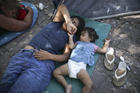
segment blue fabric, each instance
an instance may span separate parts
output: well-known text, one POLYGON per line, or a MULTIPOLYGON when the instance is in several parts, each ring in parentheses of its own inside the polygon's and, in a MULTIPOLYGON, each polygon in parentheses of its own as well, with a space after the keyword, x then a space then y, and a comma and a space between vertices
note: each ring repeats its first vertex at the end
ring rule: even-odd
POLYGON ((34 50, 22 50, 18 53, 11 59, 6 71, 0 83, 0 93, 42 93, 42 92, 48 85, 51 79, 52 73, 53 69, 54 71, 55 65, 54 67, 54 62, 49 60, 43 61, 39 61, 35 59, 33 54, 34 52, 34 50))
POLYGON ((73 50, 70 56, 70 59, 77 62, 84 62, 84 63, 89 65, 90 66, 94 65, 94 54, 95 50, 94 52, 94 47, 93 43, 87 42, 77 41, 79 42, 75 42, 77 43, 75 48, 73 50))
MULTIPOLYGON (((48 85, 51 79, 52 73, 55 67, 54 64, 54 62, 49 60, 43 61, 39 61, 36 59, 35 59, 33 54, 34 52, 34 50, 22 50, 22 51, 12 58, 10 62, 3 78, 0 83, 0 93, 41 93, 48 85)), ((62 30, 61 29, 61 23, 51 22, 46 26, 33 38, 29 44, 35 48, 39 49, 43 49, 54 54, 59 53, 60 53, 62 49, 64 49, 66 44, 68 41, 68 36, 66 32, 62 30)))
POLYGON ((66 32, 61 29, 61 23, 57 22, 52 22, 50 23, 46 26, 33 38, 29 44, 30 45, 34 47, 35 48, 40 49, 53 51, 56 55, 57 54, 62 50, 63 50, 65 46, 68 41, 68 36, 66 32))
MULTIPOLYGON (((0 46, 1 46, 7 43, 18 36, 28 31, 32 28, 36 21, 38 16, 38 11, 36 7, 31 3, 25 2, 21 2, 22 5, 23 3, 23 5, 31 7, 33 11, 33 17, 32 24, 29 29, 26 30, 22 32, 7 32, 4 34, 0 36, 0 46)), ((3 31, 1 32, 5 32, 5 30, 4 29, 0 29, 1 30, 3 31)))

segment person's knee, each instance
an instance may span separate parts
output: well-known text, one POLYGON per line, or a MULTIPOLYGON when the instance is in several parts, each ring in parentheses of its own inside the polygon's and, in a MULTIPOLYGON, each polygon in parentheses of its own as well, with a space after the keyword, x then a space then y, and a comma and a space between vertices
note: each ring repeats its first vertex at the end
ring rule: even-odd
POLYGON ((56 77, 60 75, 61 73, 61 71, 57 69, 56 68, 53 72, 53 76, 56 77))

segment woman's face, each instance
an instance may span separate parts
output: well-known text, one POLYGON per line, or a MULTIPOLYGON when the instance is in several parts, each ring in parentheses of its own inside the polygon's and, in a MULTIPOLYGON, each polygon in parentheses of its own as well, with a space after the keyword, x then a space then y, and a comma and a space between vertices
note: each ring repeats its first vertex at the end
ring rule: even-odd
POLYGON ((4 13, 6 16, 16 18, 17 9, 13 9, 11 10, 4 7, 1 7, 1 9, 4 13))
POLYGON ((92 41, 91 40, 87 32, 83 31, 82 30, 80 37, 80 41, 88 42, 92 41))

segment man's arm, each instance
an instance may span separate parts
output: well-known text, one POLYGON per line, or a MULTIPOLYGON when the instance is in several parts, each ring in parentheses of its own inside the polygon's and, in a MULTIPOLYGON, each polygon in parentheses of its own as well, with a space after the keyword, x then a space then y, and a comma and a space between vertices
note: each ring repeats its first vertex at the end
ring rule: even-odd
POLYGON ((60 22, 64 20, 65 20, 66 23, 70 23, 68 22, 72 23, 71 22, 70 16, 68 10, 64 4, 61 4, 58 9, 56 14, 53 20, 55 22, 60 22))
POLYGON ((24 19, 25 20, 18 20, 11 17, 8 17, 4 15, 0 15, 0 27, 5 29, 9 31, 22 31, 30 26, 32 22, 33 12, 31 8, 28 8, 29 12, 28 13, 24 19))
POLYGON ((60 55, 59 53, 59 55, 53 54, 43 50, 37 51, 36 51, 34 55, 36 59, 37 58, 39 60, 52 60, 58 62, 62 62, 67 61, 68 57, 69 59, 70 49, 68 45, 66 45, 64 53, 60 55))
POLYGON ((66 27, 65 31, 66 29, 70 34, 74 34, 77 30, 76 26, 72 23, 68 10, 65 5, 61 4, 59 7, 57 12, 53 20, 55 22, 60 22, 65 21, 66 25, 65 23, 66 27))
POLYGON ((63 62, 68 60, 70 53, 71 50, 70 49, 68 45, 66 45, 64 53, 61 55, 53 55, 51 56, 51 60, 59 62, 63 62))

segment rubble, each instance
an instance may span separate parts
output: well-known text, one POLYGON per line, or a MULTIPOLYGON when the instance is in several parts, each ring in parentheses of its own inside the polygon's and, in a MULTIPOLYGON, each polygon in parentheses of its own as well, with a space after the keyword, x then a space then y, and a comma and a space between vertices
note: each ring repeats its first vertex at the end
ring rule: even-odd
MULTIPOLYGON (((115 62, 115 66, 112 72, 105 69, 104 64, 103 66, 104 55, 101 55, 99 58, 92 76, 93 84, 95 88, 93 88, 91 93, 140 93, 140 17, 134 17, 140 15, 133 15, 133 17, 119 17, 107 19, 98 20, 96 21, 107 23, 111 25, 112 27, 108 37, 112 39, 110 46, 111 48, 112 46, 115 50, 115 55, 116 57, 115 62), (115 87, 112 83, 112 79, 115 71, 118 65, 120 56, 122 56, 126 59, 126 63, 130 66, 131 71, 127 73, 126 78, 126 83, 121 87, 115 87)), ((14 55, 27 44, 28 44, 32 37, 39 32, 42 27, 43 27, 48 23, 52 21, 53 20, 49 17, 53 14, 54 7, 52 3, 52 0, 42 0, 43 4, 48 7, 46 7, 41 11, 39 11, 39 16, 37 21, 35 25, 31 30, 32 31, 27 32, 22 35, 21 35, 7 44, 6 44, 1 47, 0 48, 0 78, 4 72, 11 57, 12 56, 14 55)), ((32 4, 38 5, 40 1, 41 0, 24 0, 27 1, 34 3, 32 4)))

